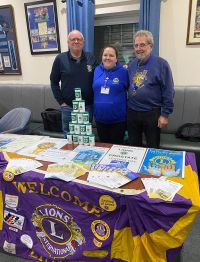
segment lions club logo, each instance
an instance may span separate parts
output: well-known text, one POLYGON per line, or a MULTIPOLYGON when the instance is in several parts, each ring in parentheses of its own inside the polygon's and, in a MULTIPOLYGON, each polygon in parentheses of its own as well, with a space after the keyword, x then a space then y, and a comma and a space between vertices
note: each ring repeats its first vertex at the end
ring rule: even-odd
POLYGON ((43 247, 48 254, 53 258, 64 258, 74 254, 77 248, 85 243, 85 239, 81 232, 80 227, 73 221, 73 217, 64 210, 59 207, 55 205, 49 205, 48 204, 37 207, 32 215, 32 222, 36 230, 36 234, 42 244, 43 247))
POLYGON ((147 73, 148 71, 146 70, 144 70, 140 72, 136 72, 136 73, 133 78, 133 81, 139 89, 140 88, 143 86, 145 80, 147 80, 147 73))

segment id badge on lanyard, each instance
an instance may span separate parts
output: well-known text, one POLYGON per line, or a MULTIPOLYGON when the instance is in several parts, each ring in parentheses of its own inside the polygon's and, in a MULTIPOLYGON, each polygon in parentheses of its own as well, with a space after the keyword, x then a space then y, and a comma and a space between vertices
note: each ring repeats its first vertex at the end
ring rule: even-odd
POLYGON ((110 91, 110 87, 107 86, 107 82, 109 79, 109 77, 106 77, 105 79, 104 86, 101 87, 101 94, 105 94, 108 95, 110 91))
POLYGON ((110 88, 106 86, 102 86, 101 89, 101 94, 109 94, 110 88))

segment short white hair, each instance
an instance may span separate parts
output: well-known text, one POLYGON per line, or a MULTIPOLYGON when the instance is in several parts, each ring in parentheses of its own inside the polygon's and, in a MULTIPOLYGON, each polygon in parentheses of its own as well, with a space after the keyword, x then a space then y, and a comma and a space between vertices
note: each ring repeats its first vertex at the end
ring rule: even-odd
POLYGON ((78 30, 74 30, 72 31, 68 34, 67 40, 68 39, 69 40, 72 33, 79 33, 84 41, 84 37, 82 33, 78 30))
POLYGON ((133 39, 135 43, 135 41, 136 37, 140 37, 145 36, 149 45, 150 43, 153 47, 154 43, 154 40, 153 35, 150 31, 144 30, 140 30, 136 32, 133 39))

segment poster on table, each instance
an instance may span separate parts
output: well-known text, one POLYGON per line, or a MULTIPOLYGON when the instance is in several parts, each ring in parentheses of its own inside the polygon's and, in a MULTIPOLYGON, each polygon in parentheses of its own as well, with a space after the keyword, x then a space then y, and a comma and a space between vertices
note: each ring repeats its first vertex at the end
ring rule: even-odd
POLYGON ((153 175, 158 176, 175 177, 184 178, 185 155, 185 151, 175 151, 165 150, 159 149, 149 148, 144 159, 144 160, 140 169, 140 173, 153 175))

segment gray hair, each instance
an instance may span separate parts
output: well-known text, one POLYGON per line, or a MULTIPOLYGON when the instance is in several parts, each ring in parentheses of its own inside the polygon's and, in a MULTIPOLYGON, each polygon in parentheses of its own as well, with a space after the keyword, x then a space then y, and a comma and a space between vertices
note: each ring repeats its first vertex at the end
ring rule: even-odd
POLYGON ((81 36, 84 42, 84 37, 82 33, 78 30, 74 30, 72 31, 68 34, 67 40, 68 39, 69 40, 72 33, 79 33, 81 36))
POLYGON ((141 37, 145 36, 147 40, 147 43, 152 45, 153 47, 154 43, 154 40, 153 35, 150 31, 144 30, 140 30, 136 32, 133 38, 134 43, 136 38, 137 37, 141 37))

